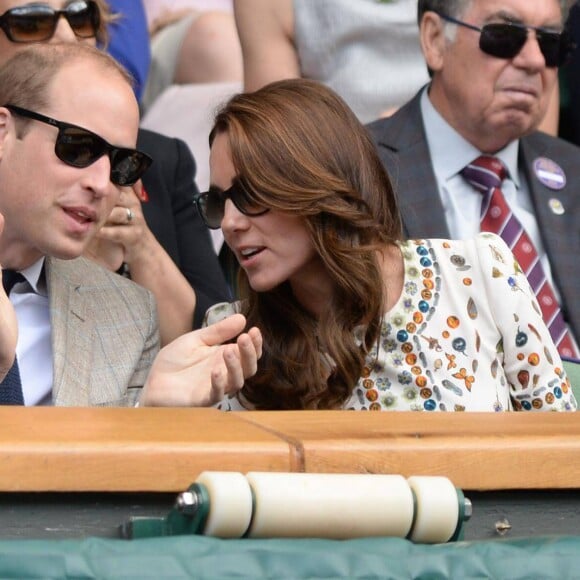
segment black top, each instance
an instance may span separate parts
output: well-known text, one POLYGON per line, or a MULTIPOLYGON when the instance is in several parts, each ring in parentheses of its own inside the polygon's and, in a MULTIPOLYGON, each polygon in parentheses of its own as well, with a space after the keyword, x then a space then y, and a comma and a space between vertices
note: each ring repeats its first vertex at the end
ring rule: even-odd
POLYGON ((209 231, 200 217, 193 201, 194 196, 198 191, 194 181, 196 167, 193 157, 186 143, 179 139, 168 137, 140 128, 137 147, 151 156, 154 162, 144 176, 143 183, 150 200, 142 205, 144 217, 151 231, 176 264, 195 290, 197 299, 192 327, 197 328, 201 325, 206 310, 215 303, 231 300, 231 295, 213 247, 209 231))

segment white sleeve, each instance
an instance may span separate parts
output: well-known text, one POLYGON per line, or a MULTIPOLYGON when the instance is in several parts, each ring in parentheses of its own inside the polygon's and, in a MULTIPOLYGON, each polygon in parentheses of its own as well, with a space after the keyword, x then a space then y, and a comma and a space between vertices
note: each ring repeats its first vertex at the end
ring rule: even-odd
POLYGON ((477 248, 487 296, 495 321, 503 339, 499 348, 503 348, 503 364, 515 410, 548 410, 567 411, 576 409, 577 405, 560 357, 542 317, 538 303, 525 275, 505 242, 496 234, 484 233, 477 237, 477 248))

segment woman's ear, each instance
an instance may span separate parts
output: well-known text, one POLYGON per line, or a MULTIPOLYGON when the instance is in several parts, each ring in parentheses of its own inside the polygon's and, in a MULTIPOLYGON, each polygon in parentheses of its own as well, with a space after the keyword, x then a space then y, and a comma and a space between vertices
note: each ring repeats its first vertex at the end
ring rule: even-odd
POLYGON ((428 11, 423 14, 420 25, 420 40, 421 46, 427 66, 431 74, 442 69, 447 40, 445 36, 444 23, 440 16, 436 12, 428 11))

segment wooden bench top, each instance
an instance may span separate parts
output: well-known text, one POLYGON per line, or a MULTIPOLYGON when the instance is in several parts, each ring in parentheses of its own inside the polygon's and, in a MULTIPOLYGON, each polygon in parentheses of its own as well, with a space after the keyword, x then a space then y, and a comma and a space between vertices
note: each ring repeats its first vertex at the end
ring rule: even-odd
POLYGON ((223 413, 213 409, 14 408, 0 408, 0 491, 18 492, 35 491, 174 492, 185 490, 203 470, 250 471, 286 471, 372 473, 399 473, 403 475, 445 475, 458 487, 471 490, 532 489, 580 489, 580 414, 538 413, 440 413, 324 411, 223 413))

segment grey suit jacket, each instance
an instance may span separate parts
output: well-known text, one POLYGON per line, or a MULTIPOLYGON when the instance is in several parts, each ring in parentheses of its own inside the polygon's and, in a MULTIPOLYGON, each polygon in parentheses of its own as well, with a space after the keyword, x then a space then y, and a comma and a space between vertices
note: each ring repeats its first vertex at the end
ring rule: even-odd
MULTIPOLYGON (((580 261, 578 257, 580 250, 580 148, 563 140, 554 138, 538 131, 520 139, 519 164, 526 178, 544 246, 549 258, 554 279, 561 295, 563 312, 576 337, 580 339, 580 261), (532 168, 534 160, 539 157, 545 157, 558 163, 566 175, 566 185, 562 190, 554 191, 539 181, 532 168), (550 199, 559 199, 566 211, 561 215, 556 214, 549 208, 550 199)), ((406 236, 410 238, 450 238, 428 147, 421 114, 419 92, 414 98, 390 118, 377 120, 368 126, 382 161, 390 176, 398 199, 406 236)))
POLYGON ((47 258, 45 267, 50 308, 53 356, 53 403, 59 406, 133 406, 137 400, 159 346, 157 311, 153 295, 142 287, 83 258, 68 260, 47 258))

